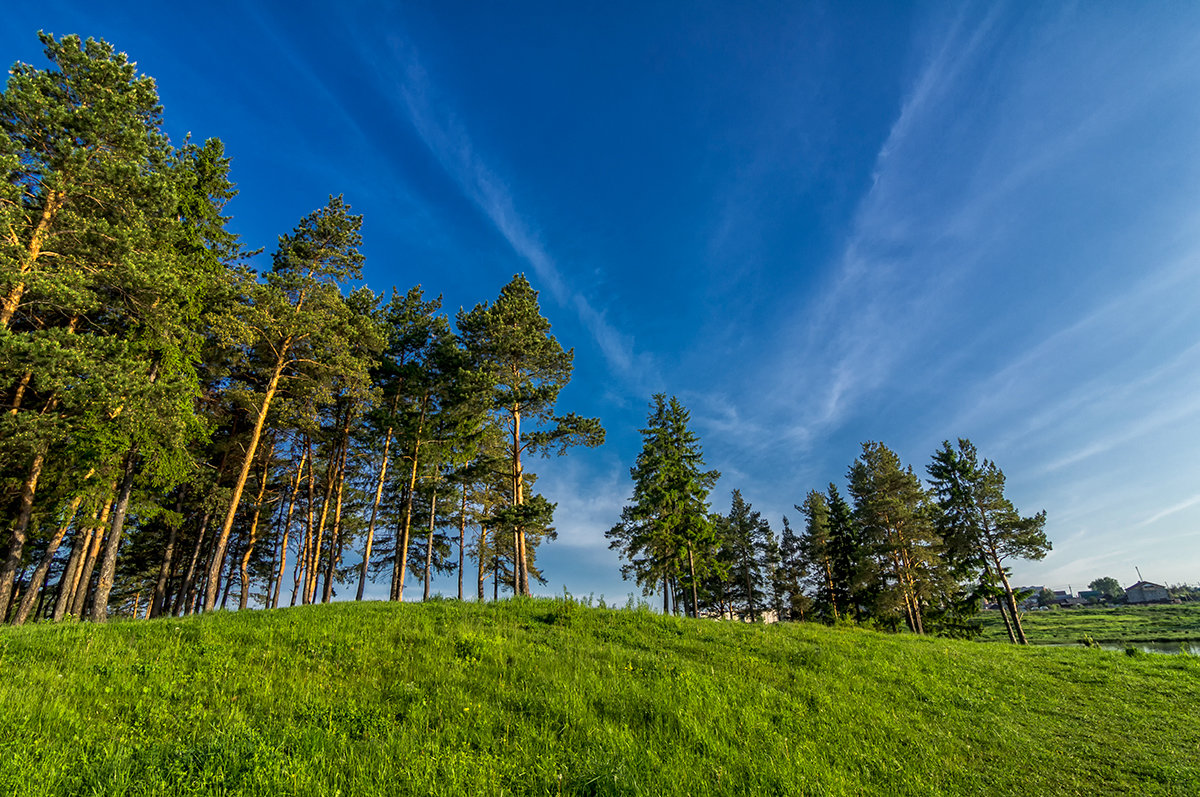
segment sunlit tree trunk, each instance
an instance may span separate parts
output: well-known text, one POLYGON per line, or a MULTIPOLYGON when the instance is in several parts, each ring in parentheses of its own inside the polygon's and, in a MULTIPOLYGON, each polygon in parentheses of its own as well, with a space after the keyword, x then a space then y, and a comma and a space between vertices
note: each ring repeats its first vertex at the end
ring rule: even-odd
POLYGON ((35 268, 46 239, 58 213, 62 209, 67 194, 63 191, 51 191, 47 193, 40 217, 18 266, 18 278, 0 302, 0 329, 8 329, 26 288, 25 275, 35 268))
POLYGON ((462 601, 464 597, 463 582, 464 584, 464 557, 465 539, 467 496, 467 490, 465 481, 462 486, 462 495, 460 508, 459 529, 458 572, 458 600, 462 601))
POLYGON ((42 557, 32 575, 24 597, 18 607, 13 620, 14 625, 22 625, 26 621, 33 607, 34 601, 40 592, 55 555, 62 540, 74 519, 79 506, 82 500, 82 495, 77 495, 71 502, 68 508, 64 522, 58 527, 52 536, 42 557))
POLYGON ((402 533, 401 537, 397 544, 398 548, 396 555, 393 594, 392 599, 403 602, 403 592, 406 575, 408 551, 411 529, 411 523, 417 476, 421 441, 430 396, 426 394, 422 400, 421 411, 416 432, 413 439, 413 449, 411 455, 411 467, 409 476, 402 533))
MULTIPOLYGON (((381 502, 384 489, 389 458, 390 445, 393 434, 393 428, 389 426, 385 435, 382 457, 366 538, 356 600, 361 601, 364 595, 378 514, 378 510, 381 502)), ((394 416, 398 400, 398 395, 392 405, 391 411, 394 416)))
POLYGON ((347 410, 347 418, 344 430, 340 461, 338 469, 333 530, 330 537, 330 547, 325 581, 322 602, 328 603, 332 600, 333 592, 333 584, 341 551, 342 511, 344 490, 346 475, 346 467, 349 445, 349 410, 347 410))
POLYGON ((305 522, 305 531, 301 546, 299 546, 298 555, 293 575, 294 583, 290 605, 295 606, 302 584, 306 584, 308 562, 310 549, 314 535, 315 485, 315 473, 313 463, 312 445, 311 436, 306 436, 306 448, 308 460, 306 517, 305 522))
POLYGON ((689 540, 687 547, 692 603, 692 617, 697 619, 699 618, 698 609, 698 599, 694 558, 691 542, 689 540))
POLYGON ((271 461, 275 448, 273 440, 267 450, 260 479, 260 487, 255 499, 255 507, 249 531, 246 545, 240 561, 240 587, 239 610, 244 610, 248 607, 249 589, 249 562, 252 557, 257 538, 257 532, 270 472, 271 461))
POLYGON ((283 525, 283 530, 278 546, 277 560, 278 564, 274 587, 270 600, 270 608, 277 608, 282 584, 286 570, 289 536, 291 524, 302 478, 302 474, 307 456, 307 451, 302 454, 293 482, 287 511, 283 525))
POLYGON ((430 509, 430 515, 427 539, 426 554, 423 575, 424 586, 423 593, 423 600, 429 600, 431 592, 431 574, 433 546, 436 523, 437 479, 436 474, 431 484, 430 509))
POLYGON ((288 336, 280 346, 277 361, 268 383, 262 402, 256 414, 255 422, 238 476, 235 482, 229 506, 226 512, 223 524, 216 537, 213 554, 208 571, 208 583, 206 587, 204 606, 205 611, 211 611, 215 605, 220 575, 224 563, 226 548, 247 479, 253 463, 272 400, 278 388, 287 361, 286 357, 292 338, 288 336))
POLYGON ((485 573, 487 529, 485 525, 481 523, 479 527, 479 533, 477 551, 478 556, 477 581, 477 598, 480 603, 484 602, 485 598, 485 573))
POLYGON ((9 538, 7 554, 0 568, 0 623, 8 616, 10 600, 13 598, 16 575, 20 567, 28 532, 28 528, 32 514, 34 498, 45 460, 45 451, 39 451, 34 456, 20 493, 18 515, 9 538))
MULTIPOLYGON (((77 618, 82 618, 90 590, 92 576, 105 535, 105 531, 108 526, 108 520, 115 502, 111 499, 105 499, 98 519, 91 532, 91 541, 70 606, 70 614, 77 618)), ((118 485, 114 483, 110 489, 115 494, 118 485)))
POLYGON ((77 585, 83 562, 90 544, 92 530, 90 526, 85 526, 77 529, 72 547, 72 551, 59 583, 58 593, 53 611, 52 617, 55 622, 61 621, 66 614, 73 593, 77 585))

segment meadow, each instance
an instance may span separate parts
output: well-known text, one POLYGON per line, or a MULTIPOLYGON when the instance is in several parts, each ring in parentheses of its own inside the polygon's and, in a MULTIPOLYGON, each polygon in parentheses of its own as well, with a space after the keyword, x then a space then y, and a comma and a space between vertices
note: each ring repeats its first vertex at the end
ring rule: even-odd
POLYGON ((1126 654, 1081 648, 1025 648, 802 624, 769 626, 667 617, 640 610, 593 608, 573 601, 537 599, 478 605, 453 602, 337 604, 159 620, 0 627, 0 794, 627 795, 1003 795, 1200 794, 1200 731, 1193 708, 1200 703, 1200 658, 1126 654))
MULTIPOLYGON (((1082 608, 1026 612, 1021 619, 1028 640, 1034 644, 1065 644, 1078 643, 1086 636, 1103 643, 1173 642, 1200 641, 1200 603, 1082 608)), ((1007 641, 1007 634, 997 611, 984 612, 984 640, 1007 641)))

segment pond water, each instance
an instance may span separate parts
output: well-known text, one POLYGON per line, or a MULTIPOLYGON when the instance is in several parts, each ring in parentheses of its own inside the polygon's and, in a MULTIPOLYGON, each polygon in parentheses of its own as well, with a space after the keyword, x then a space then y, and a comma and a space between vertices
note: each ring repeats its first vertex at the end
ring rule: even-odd
MULTIPOLYGON (((1122 652, 1130 645, 1145 653, 1168 654, 1174 654, 1187 653, 1191 655, 1200 656, 1200 640, 1188 640, 1184 641, 1156 642, 1114 643, 1103 642, 1098 644, 1102 650, 1122 652)), ((1080 643, 1043 643, 1048 647, 1080 647, 1080 643)))

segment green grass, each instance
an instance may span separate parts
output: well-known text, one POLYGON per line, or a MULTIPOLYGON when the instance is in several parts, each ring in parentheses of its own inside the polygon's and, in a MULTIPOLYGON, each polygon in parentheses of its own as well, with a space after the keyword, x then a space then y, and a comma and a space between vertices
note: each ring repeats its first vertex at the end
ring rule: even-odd
MULTIPOLYGON (((1096 642, 1167 642, 1200 640, 1200 602, 1174 605, 1123 606, 1108 608, 1059 609, 1046 611, 1027 612, 1022 615, 1022 627, 1031 643, 1076 643, 1089 634, 1096 642)), ((983 640, 1007 641, 1008 637, 998 611, 983 612, 985 626, 983 640)))
POLYGON ((610 795, 839 795, 1067 795, 1200 793, 1200 659, 1188 656, 1132 656, 1080 648, 1040 649, 880 634, 861 629, 795 625, 767 627, 656 616, 647 612, 594 609, 560 601, 538 600, 494 604, 344 604, 191 618, 0 629, 0 794, 610 795))

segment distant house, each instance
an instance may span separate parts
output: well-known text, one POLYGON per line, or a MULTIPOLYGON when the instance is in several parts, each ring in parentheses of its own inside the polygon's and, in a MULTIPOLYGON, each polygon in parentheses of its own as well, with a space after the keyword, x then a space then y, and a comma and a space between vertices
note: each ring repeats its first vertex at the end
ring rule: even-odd
POLYGON ((1018 587, 1014 589, 1014 594, 1028 593, 1024 599, 1018 601, 1018 608, 1027 611, 1038 607, 1038 596, 1045 587, 1043 586, 1030 586, 1028 587, 1018 587))
POLYGON ((1080 590, 1077 596, 1088 603, 1101 603, 1105 598, 1104 594, 1095 590, 1080 590))
POLYGON ((1125 589, 1127 604, 1138 604, 1160 602, 1168 602, 1170 598, 1165 586, 1145 581, 1140 581, 1125 589))

